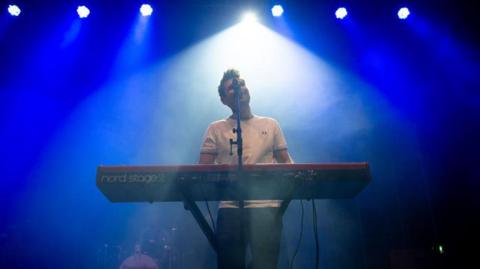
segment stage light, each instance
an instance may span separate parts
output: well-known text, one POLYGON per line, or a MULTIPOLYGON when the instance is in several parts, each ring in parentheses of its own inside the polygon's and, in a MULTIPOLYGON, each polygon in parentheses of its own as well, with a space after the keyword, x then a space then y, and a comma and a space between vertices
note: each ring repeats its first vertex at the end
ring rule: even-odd
POLYGON ((90 11, 87 7, 82 5, 83 6, 78 6, 77 11, 79 18, 87 18, 89 16, 90 12, 90 11))
POLYGON ((283 13, 284 11, 282 6, 280 5, 274 5, 271 10, 273 16, 276 17, 280 17, 283 13))
POLYGON ((16 5, 9 5, 8 8, 8 13, 9 11, 10 15, 15 16, 19 16, 21 12, 20 8, 16 5))
POLYGON ((410 15, 410 12, 408 8, 407 7, 403 7, 401 8, 400 8, 397 14, 399 18, 400 19, 404 20, 405 19, 410 15))
POLYGON ((153 11, 152 7, 148 4, 142 4, 140 8, 140 12, 145 18, 145 16, 149 16, 151 15, 153 11))
POLYGON ((252 12, 248 12, 243 15, 242 23, 246 23, 248 24, 253 23, 257 21, 257 19, 256 15, 252 12))
POLYGON ((336 10, 335 15, 337 19, 344 19, 348 14, 347 9, 345 7, 341 7, 336 10))

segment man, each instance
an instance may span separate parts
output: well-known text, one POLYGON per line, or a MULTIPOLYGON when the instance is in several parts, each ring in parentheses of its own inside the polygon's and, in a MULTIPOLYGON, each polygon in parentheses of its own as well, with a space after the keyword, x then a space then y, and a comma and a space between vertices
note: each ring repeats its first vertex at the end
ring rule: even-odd
MULTIPOLYGON (((236 140, 236 135, 232 130, 236 125, 237 113, 240 114, 243 144, 243 164, 272 163, 291 163, 292 161, 288 153, 286 141, 278 124, 273 118, 261 117, 252 114, 250 106, 250 94, 244 80, 240 78, 239 71, 230 68, 224 74, 218 87, 221 102, 232 110, 232 115, 228 118, 211 123, 207 129, 201 149, 199 164, 238 164, 238 158, 236 148, 230 149, 230 139, 236 140), (237 112, 234 87, 233 83, 238 83, 240 87, 240 108, 237 112)), ((265 269, 276 268, 278 257, 282 224, 279 208, 281 201, 245 201, 243 212, 239 208, 238 201, 224 201, 220 203, 217 222, 218 268, 239 269, 245 268, 245 259, 247 247, 250 246, 252 261, 249 268, 260 268, 265 269)))

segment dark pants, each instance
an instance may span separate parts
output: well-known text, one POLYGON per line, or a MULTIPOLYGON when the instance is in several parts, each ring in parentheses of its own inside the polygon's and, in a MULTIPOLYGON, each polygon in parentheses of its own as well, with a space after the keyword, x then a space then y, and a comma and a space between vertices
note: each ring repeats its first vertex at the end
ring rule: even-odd
POLYGON ((277 265, 282 225, 282 218, 278 214, 278 208, 249 208, 243 209, 243 215, 241 209, 229 208, 220 208, 217 221, 218 263, 218 269, 244 269, 247 246, 250 246, 252 260, 248 267, 252 269, 274 269, 277 265))

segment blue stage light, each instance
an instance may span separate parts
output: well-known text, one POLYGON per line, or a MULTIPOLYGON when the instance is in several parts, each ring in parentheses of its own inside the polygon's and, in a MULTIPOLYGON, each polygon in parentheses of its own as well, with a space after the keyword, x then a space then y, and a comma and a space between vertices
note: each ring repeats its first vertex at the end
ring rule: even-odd
POLYGON ((283 13, 284 11, 282 6, 280 5, 274 5, 271 10, 273 16, 276 17, 280 17, 283 13))
POLYGON ((83 18, 87 18, 89 16, 90 12, 90 11, 87 7, 82 5, 83 6, 78 6, 77 11, 79 17, 83 19, 83 18))
POLYGON ((142 15, 143 16, 149 16, 151 15, 153 11, 152 7, 148 4, 142 4, 140 8, 140 12, 142 15))
POLYGON ((8 8, 8 13, 9 11, 10 15, 15 16, 19 16, 21 12, 20 8, 16 5, 9 5, 8 8))
POLYGON ((336 10, 335 15, 337 19, 344 19, 348 14, 347 9, 345 7, 341 7, 336 10))
POLYGON ((242 23, 245 24, 250 24, 255 23, 258 19, 255 13, 251 12, 247 12, 243 14, 242 23))
POLYGON ((400 8, 397 14, 399 18, 400 19, 404 20, 405 19, 410 15, 410 12, 408 8, 407 7, 403 7, 401 8, 400 8))

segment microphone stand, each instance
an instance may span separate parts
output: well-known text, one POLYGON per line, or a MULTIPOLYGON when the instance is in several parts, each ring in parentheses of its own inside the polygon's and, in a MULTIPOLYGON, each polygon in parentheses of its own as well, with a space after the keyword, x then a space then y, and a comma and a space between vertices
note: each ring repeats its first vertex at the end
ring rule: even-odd
POLYGON ((241 120, 240 115, 240 85, 238 82, 238 80, 234 80, 234 88, 236 103, 237 114, 236 117, 237 123, 237 127, 233 129, 233 132, 236 133, 236 141, 231 141, 231 144, 236 144, 237 146, 238 166, 238 170, 239 172, 243 171, 243 143, 241 126, 240 121, 241 120))
MULTIPOLYGON (((232 84, 233 82, 233 87, 235 95, 236 107, 237 114, 236 115, 237 126, 233 130, 234 133, 236 133, 236 142, 231 139, 230 140, 230 145, 231 149, 234 144, 237 144, 238 168, 238 177, 241 178, 243 173, 243 143, 241 126, 240 121, 240 90, 241 86, 238 80, 239 79, 233 79, 232 84)), ((242 210, 244 206, 244 202, 243 199, 239 199, 239 206, 242 210)))

